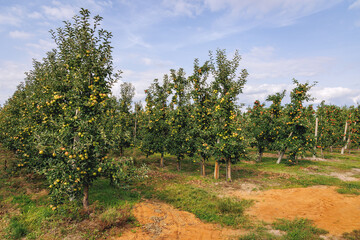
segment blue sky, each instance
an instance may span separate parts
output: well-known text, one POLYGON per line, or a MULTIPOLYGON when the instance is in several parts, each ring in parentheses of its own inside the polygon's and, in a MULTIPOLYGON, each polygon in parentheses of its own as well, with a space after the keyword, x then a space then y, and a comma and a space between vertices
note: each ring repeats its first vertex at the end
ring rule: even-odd
MULTIPOLYGON (((302 82, 318 82, 311 92, 316 104, 324 100, 328 103, 339 105, 353 105, 360 102, 360 0, 198 0, 70 0, 57 1, 45 0, 0 0, 0 104, 4 103, 14 92, 18 84, 24 80, 25 72, 31 70, 33 58, 41 60, 45 53, 56 46, 48 31, 63 26, 63 20, 69 20, 83 8, 89 9, 94 17, 98 14, 103 17, 102 27, 113 33, 112 43, 115 69, 123 71, 122 80, 133 83, 136 88, 135 101, 144 100, 144 91, 156 77, 160 79, 172 69, 184 68, 187 75, 191 75, 193 62, 196 57, 202 62, 208 59, 208 53, 217 49, 226 49, 230 57, 237 48, 242 56, 240 67, 248 69, 249 75, 243 94, 239 98, 240 102, 250 105, 257 99, 264 101, 267 95, 286 89, 290 91, 292 87, 292 77, 302 82)), ((119 83, 112 88, 115 95, 119 92, 119 83)))

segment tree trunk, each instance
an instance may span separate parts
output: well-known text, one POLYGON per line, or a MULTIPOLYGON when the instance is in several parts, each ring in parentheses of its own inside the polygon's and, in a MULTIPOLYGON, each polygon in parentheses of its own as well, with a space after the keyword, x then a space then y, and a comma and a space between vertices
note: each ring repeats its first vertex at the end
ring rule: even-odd
MULTIPOLYGON (((345 149, 349 148, 347 149, 349 149, 349 153, 350 155, 350 150, 351 140, 352 132, 349 132, 349 134, 347 142, 345 146, 345 149)), ((351 128, 354 128, 355 127, 357 122, 355 122, 353 127, 351 128)))
POLYGON ((164 154, 162 151, 160 161, 160 167, 163 168, 164 166, 164 154))
POLYGON ((122 158, 123 154, 123 148, 124 147, 120 146, 120 155, 122 158))
POLYGON ((255 161, 260 162, 262 161, 263 151, 261 150, 259 150, 258 155, 259 153, 257 160, 255 161))
POLYGON ((316 148, 317 142, 318 128, 318 118, 316 118, 315 129, 315 142, 314 151, 313 158, 316 158, 316 148))
POLYGON ((330 146, 330 152, 333 152, 333 146, 330 146))
POLYGON ((84 192, 82 203, 83 203, 83 207, 86 212, 88 212, 89 208, 88 194, 89 192, 89 186, 90 185, 86 184, 84 186, 83 194, 84 192))
POLYGON ((231 163, 230 159, 227 159, 226 162, 226 180, 229 182, 231 182, 232 178, 231 180, 231 163))
MULTIPOLYGON (((345 143, 346 139, 346 135, 348 126, 348 122, 346 121, 344 132, 344 136, 343 140, 345 143)), ((342 146, 341 153, 342 154, 344 154, 344 150, 346 149, 345 146, 346 148, 346 144, 343 148, 342 146)))
POLYGON ((177 171, 181 171, 181 158, 178 157, 177 160, 177 171))
POLYGON ((279 164, 280 164, 281 161, 285 153, 285 151, 281 151, 279 155, 278 159, 276 163, 279 164))
POLYGON ((321 148, 321 157, 324 158, 323 148, 321 146, 320 150, 321 148))
POLYGON ((133 138, 134 146, 136 142, 137 128, 137 110, 135 114, 134 130, 134 140, 133 138))
POLYGON ((200 163, 200 168, 201 176, 205 177, 206 176, 205 167, 205 159, 203 158, 200 163))
POLYGON ((214 179, 219 179, 219 174, 220 164, 217 160, 215 163, 214 174, 214 179))

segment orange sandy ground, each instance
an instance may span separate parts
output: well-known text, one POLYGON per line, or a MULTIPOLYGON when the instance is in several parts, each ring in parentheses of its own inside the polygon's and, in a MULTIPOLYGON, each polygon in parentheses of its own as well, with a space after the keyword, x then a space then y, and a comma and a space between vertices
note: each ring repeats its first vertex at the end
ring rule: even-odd
POLYGON ((328 231, 332 235, 340 235, 345 232, 350 232, 356 229, 360 229, 360 196, 338 194, 335 187, 315 186, 316 187, 285 189, 276 189, 260 192, 249 192, 235 191, 228 194, 241 198, 257 200, 254 206, 249 209, 247 213, 267 222, 271 222, 278 218, 292 219, 296 217, 307 218, 313 220, 315 225, 328 231))
POLYGON ((188 240, 208 240, 231 239, 238 239, 239 236, 247 233, 243 230, 235 230, 227 228, 222 228, 215 224, 210 224, 202 222, 192 214, 184 211, 180 211, 169 205, 164 203, 149 201, 143 202, 136 205, 133 212, 134 215, 142 226, 135 229, 125 231, 117 240, 146 240, 150 239, 163 240, 175 239, 188 240))
MULTIPOLYGON (((230 191, 225 194, 244 199, 255 199, 255 204, 246 212, 260 220, 271 222, 278 218, 294 219, 295 217, 313 220, 316 226, 326 230, 333 236, 339 236, 345 232, 350 232, 356 229, 360 229, 360 196, 338 194, 335 187, 315 186, 316 187, 285 189, 276 189, 264 191, 242 191, 236 190, 230 191)), ((246 234, 246 230, 235 230, 227 228, 222 228, 218 225, 214 224, 203 223, 192 214, 188 212, 178 210, 167 204, 158 202, 149 201, 136 204, 133 212, 142 227, 130 230, 126 230, 120 238, 115 238, 118 240, 144 240, 150 239, 163 240, 170 239, 193 240, 237 239, 240 236, 246 234)))

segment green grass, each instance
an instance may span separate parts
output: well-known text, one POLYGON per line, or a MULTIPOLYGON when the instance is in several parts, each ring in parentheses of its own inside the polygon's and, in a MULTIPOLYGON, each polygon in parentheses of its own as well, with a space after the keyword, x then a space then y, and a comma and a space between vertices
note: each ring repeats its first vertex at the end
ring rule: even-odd
POLYGON ((90 191, 90 203, 96 202, 105 208, 110 207, 114 207, 121 206, 127 204, 133 205, 138 202, 141 198, 141 196, 138 192, 131 188, 118 188, 114 186, 110 185, 110 180, 101 178, 94 182, 95 183, 91 186, 90 191))
POLYGON ((248 218, 243 214, 245 209, 251 205, 253 201, 245 200, 238 200, 227 198, 220 198, 215 195, 208 192, 206 190, 189 185, 177 184, 168 185, 164 190, 156 192, 156 197, 180 209, 194 213, 199 219, 209 222, 215 222, 234 227, 244 226, 249 224, 248 218))
POLYGON ((9 239, 21 239, 21 238, 26 236, 28 233, 29 232, 26 226, 19 218, 20 217, 14 217, 10 219, 10 222, 6 230, 7 233, 5 237, 9 239))
POLYGON ((239 238, 239 240, 273 240, 280 239, 280 238, 269 233, 265 231, 261 232, 255 232, 248 234, 245 235, 239 238))
POLYGON ((291 240, 304 240, 313 239, 311 240, 322 239, 319 235, 329 233, 325 230, 321 229, 314 226, 310 220, 301 218, 298 218, 293 220, 279 219, 272 223, 273 228, 279 230, 286 232, 286 235, 283 236, 282 239, 291 240))
POLYGON ((341 187, 336 191, 342 194, 349 194, 360 195, 360 182, 358 181, 356 182, 346 182, 341 184, 341 187))

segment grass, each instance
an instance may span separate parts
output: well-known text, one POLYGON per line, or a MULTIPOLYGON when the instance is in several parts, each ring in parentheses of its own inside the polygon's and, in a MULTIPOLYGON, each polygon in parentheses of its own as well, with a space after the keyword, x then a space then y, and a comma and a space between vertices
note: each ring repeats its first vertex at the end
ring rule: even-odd
POLYGON ((46 188, 47 185, 42 177, 27 172, 22 170, 16 173, 9 171, 5 172, 2 164, 6 158, 9 165, 17 161, 15 157, 0 147, 0 239, 61 239, 65 238, 78 239, 98 239, 108 234, 111 229, 115 228, 119 229, 127 225, 131 226, 136 222, 134 218, 131 214, 131 207, 141 199, 140 194, 132 189, 122 189, 116 188, 110 185, 108 179, 100 179, 94 183, 90 191, 92 218, 83 212, 81 206, 73 202, 69 202, 60 207, 54 212, 49 205, 50 200, 46 188))
POLYGON ((360 229, 356 229, 358 230, 353 230, 353 231, 349 233, 345 233, 342 235, 343 239, 348 240, 359 240, 360 238, 360 229))
POLYGON ((189 185, 177 184, 167 185, 165 189, 157 192, 156 197, 180 209, 194 213, 199 218, 204 221, 220 223, 220 224, 234 227, 245 226, 249 224, 248 218, 244 215, 244 210, 252 204, 252 201, 246 200, 237 200, 229 198, 220 198, 215 195, 208 192, 206 190, 189 185))
POLYGON ((13 239, 19 239, 26 236, 28 233, 29 232, 27 228, 23 222, 18 218, 20 217, 14 217, 10 219, 10 222, 6 230, 7 234, 5 236, 6 238, 13 239))
POLYGON ((272 223, 273 228, 279 230, 286 232, 286 234, 282 237, 283 239, 294 240, 304 240, 313 239, 311 240, 322 239, 319 235, 329 233, 325 230, 321 229, 314 226, 310 220, 302 218, 298 218, 293 220, 279 219, 276 221, 272 223))
POLYGON ((360 182, 358 181, 356 182, 346 182, 341 184, 341 187, 337 189, 337 193, 338 192, 342 194, 349 194, 360 195, 360 182))

